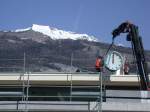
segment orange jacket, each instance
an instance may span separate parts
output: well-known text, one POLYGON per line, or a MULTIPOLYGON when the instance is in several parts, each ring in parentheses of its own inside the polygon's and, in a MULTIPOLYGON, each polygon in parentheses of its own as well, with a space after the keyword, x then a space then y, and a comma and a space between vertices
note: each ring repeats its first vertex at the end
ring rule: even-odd
POLYGON ((96 60, 95 67, 97 68, 101 68, 103 64, 102 59, 98 58, 96 60))

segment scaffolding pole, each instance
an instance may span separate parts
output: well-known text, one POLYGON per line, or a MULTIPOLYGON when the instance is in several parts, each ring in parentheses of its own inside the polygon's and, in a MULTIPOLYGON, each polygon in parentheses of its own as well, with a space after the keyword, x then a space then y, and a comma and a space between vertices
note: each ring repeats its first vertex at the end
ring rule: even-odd
POLYGON ((103 78, 101 70, 99 73, 99 84, 100 90, 98 102, 98 112, 102 112, 102 108, 103 96, 102 92, 103 90, 102 89, 103 85, 102 87, 103 82, 103 78))

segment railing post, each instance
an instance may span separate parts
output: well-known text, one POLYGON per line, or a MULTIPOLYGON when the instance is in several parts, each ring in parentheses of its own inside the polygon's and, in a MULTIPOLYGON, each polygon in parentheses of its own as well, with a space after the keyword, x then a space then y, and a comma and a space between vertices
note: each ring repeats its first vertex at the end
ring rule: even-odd
POLYGON ((24 51, 24 70, 23 68, 25 74, 26 71, 26 55, 24 51))
POLYGON ((72 73, 71 75, 71 81, 70 94, 70 103, 72 100, 72 73))
POLYGON ((29 88, 29 71, 28 74, 27 79, 26 92, 26 98, 25 111, 28 112, 28 100, 29 88))
POLYGON ((100 70, 99 75, 99 82, 100 86, 99 84, 100 88, 100 94, 99 92, 100 97, 99 95, 98 105, 98 112, 102 112, 102 104, 103 100, 102 91, 102 86, 103 82, 101 81, 103 81, 102 72, 100 70))
POLYGON ((88 100, 88 112, 90 112, 90 102, 88 100))
POLYGON ((102 91, 103 87, 103 76, 101 71, 100 73, 101 79, 100 83, 101 81, 101 92, 100 105, 100 110, 101 108, 100 112, 102 112, 102 108, 103 96, 103 89, 102 91))

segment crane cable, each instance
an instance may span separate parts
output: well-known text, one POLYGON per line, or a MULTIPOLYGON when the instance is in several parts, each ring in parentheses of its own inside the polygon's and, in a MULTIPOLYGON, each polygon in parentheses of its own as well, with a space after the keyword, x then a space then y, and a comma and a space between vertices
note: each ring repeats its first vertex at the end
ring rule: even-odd
POLYGON ((114 44, 114 38, 112 38, 112 42, 106 52, 103 56, 104 57, 105 57, 113 46, 114 44))

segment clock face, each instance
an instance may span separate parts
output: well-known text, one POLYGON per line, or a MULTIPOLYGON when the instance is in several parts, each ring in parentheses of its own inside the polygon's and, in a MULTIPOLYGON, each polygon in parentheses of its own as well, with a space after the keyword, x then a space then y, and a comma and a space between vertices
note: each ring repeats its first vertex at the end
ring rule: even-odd
POLYGON ((116 71, 120 69, 123 63, 123 59, 120 53, 119 53, 115 51, 111 52, 106 56, 106 57, 104 61, 106 68, 107 68, 112 71, 116 71))

